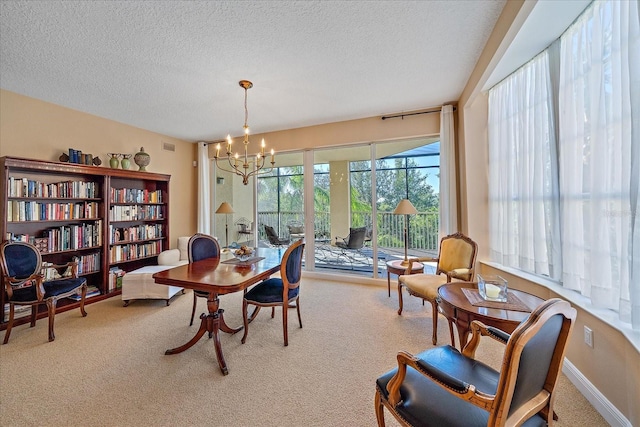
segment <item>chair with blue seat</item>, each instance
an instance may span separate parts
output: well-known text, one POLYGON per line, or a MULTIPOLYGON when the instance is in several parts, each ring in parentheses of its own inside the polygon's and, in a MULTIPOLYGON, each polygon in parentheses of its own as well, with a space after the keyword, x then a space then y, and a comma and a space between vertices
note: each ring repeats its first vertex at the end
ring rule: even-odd
MULTIPOLYGON (((189 263, 195 262, 201 260, 211 258, 219 258, 221 253, 219 242, 213 237, 209 235, 200 233, 197 233, 189 239, 187 248, 189 263)), ((194 290, 192 295, 194 295, 192 313, 190 323, 190 327, 193 323, 197 304, 197 298, 199 297, 207 299, 209 294, 205 292, 194 290)))
POLYGON ((272 307, 271 318, 275 316, 275 307, 282 307, 284 339, 284 345, 288 346, 288 308, 296 308, 300 327, 302 329, 299 301, 299 294, 302 269, 302 261, 305 244, 304 245, 302 238, 288 247, 283 256, 280 270, 281 278, 270 278, 259 283, 248 291, 243 298, 243 310, 244 332, 242 343, 246 341, 249 323, 253 321, 262 307, 272 307), (255 305, 253 313, 248 317, 248 305, 255 305), (295 301, 295 306, 289 305, 295 301))
POLYGON ((376 382, 375 409, 379 427, 385 427, 384 407, 404 426, 514 426, 539 427, 552 425, 554 418, 553 409, 556 385, 560 374, 568 340, 576 318, 576 311, 568 302, 555 298, 546 301, 536 308, 510 335, 498 329, 486 326, 477 320, 471 323, 472 337, 461 352, 449 345, 432 348, 416 355, 403 351, 397 354, 398 367, 379 377, 376 382), (475 358, 476 349, 484 335, 506 344, 499 372, 475 358))
POLYGON ((49 341, 55 341, 54 326, 54 320, 58 300, 80 293, 80 311, 84 318, 87 314, 84 308, 87 287, 86 279, 78 276, 78 262, 70 262, 63 264, 50 264, 45 267, 49 269, 54 269, 57 273, 55 278, 51 280, 45 280, 41 255, 36 247, 26 242, 4 242, 0 247, 0 264, 9 306, 9 318, 3 344, 8 342, 13 325, 15 308, 16 305, 31 305, 30 327, 34 327, 36 322, 38 307, 43 304, 47 306, 48 318, 48 335, 49 341), (64 277, 59 274, 58 269, 66 269, 67 273, 64 277))

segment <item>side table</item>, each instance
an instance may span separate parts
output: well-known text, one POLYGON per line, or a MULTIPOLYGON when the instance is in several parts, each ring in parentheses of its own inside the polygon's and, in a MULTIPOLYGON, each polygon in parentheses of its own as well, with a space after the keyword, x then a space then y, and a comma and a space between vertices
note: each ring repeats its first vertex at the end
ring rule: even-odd
MULTIPOLYGON (((390 297, 390 274, 400 275, 405 274, 407 267, 402 265, 403 260, 393 260, 386 262, 388 283, 388 297, 390 297)), ((411 274, 418 273, 424 273, 424 265, 419 262, 412 262, 411 269, 411 274)))

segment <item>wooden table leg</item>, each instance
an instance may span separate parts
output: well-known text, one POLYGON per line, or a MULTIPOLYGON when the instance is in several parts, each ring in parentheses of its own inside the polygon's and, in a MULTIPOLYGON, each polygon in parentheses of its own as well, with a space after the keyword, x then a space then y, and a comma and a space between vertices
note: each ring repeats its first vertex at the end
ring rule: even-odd
POLYGON ((190 348, 207 332, 210 334, 213 339, 217 360, 223 375, 228 375, 228 369, 222 352, 221 343, 219 337, 219 331, 221 328, 224 332, 235 333, 242 328, 236 330, 231 328, 224 322, 223 315, 223 310, 219 308, 219 300, 217 294, 210 294, 207 303, 209 313, 200 315, 201 322, 200 326, 194 337, 185 344, 176 348, 167 350, 164 354, 168 355, 180 353, 190 348))
POLYGON ((390 273, 388 268, 387 270, 388 287, 388 297, 390 297, 390 273))

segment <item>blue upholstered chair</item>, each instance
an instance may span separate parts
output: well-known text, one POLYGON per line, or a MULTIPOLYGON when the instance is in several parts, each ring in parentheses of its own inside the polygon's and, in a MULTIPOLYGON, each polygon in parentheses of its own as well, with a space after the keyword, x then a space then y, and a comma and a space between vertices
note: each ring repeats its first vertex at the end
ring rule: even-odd
POLYGON ((275 307, 282 306, 284 345, 288 346, 288 308, 294 308, 289 304, 295 301, 300 328, 302 327, 299 303, 299 294, 302 269, 302 259, 305 245, 302 238, 288 247, 283 257, 280 272, 282 278, 270 278, 261 282, 245 293, 243 300, 243 310, 244 332, 241 343, 245 343, 248 332, 248 324, 254 320, 261 307, 272 307, 271 317, 273 318, 275 313, 275 307), (255 305, 252 315, 248 317, 248 305, 255 305))
POLYGON ((31 327, 35 326, 37 316, 38 306, 46 304, 48 314, 48 329, 49 341, 54 341, 54 319, 58 300, 81 292, 80 309, 83 317, 87 315, 84 308, 87 285, 85 278, 79 278, 77 274, 78 263, 74 262, 58 265, 48 265, 47 268, 58 269, 69 268, 70 276, 46 281, 42 271, 42 261, 41 254, 35 246, 24 242, 4 242, 0 247, 0 263, 5 290, 8 298, 9 310, 9 318, 3 344, 8 342, 13 325, 15 305, 31 305, 31 327))
POLYGON ((535 309, 510 335, 493 327, 488 327, 478 321, 473 321, 471 325, 472 337, 461 352, 449 345, 432 348, 416 355, 403 351, 397 354, 398 367, 379 377, 376 382, 375 409, 379 427, 385 427, 384 408, 393 414, 403 426, 493 426, 516 425, 541 427, 553 424, 553 409, 555 388, 560 374, 568 340, 576 317, 576 310, 565 301, 556 298, 548 300, 535 309), (487 336, 506 345, 500 372, 474 358, 482 336, 487 336))
MULTIPOLYGON (((197 233, 190 238, 188 242, 188 255, 189 263, 209 258, 219 258, 221 251, 218 241, 212 236, 200 233, 197 233)), ((192 313, 190 322, 190 326, 193 325, 197 302, 197 297, 208 298, 208 293, 194 290, 193 295, 194 295, 192 313)))

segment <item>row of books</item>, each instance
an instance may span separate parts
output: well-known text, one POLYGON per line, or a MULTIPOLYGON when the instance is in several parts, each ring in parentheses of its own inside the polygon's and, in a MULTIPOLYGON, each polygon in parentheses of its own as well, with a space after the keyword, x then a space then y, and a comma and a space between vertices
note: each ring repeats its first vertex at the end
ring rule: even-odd
POLYGON ((99 271, 101 269, 100 258, 100 252, 74 257, 72 259, 78 263, 78 273, 79 275, 91 273, 99 271))
POLYGON ((78 164, 93 165, 93 155, 84 153, 80 150, 69 148, 68 151, 68 158, 69 156, 68 162, 71 163, 78 164))
POLYGON ((41 253, 46 253, 102 246, 102 220, 97 220, 92 223, 66 225, 54 228, 50 228, 43 231, 41 236, 37 237, 32 235, 7 232, 6 239, 10 241, 21 241, 30 243, 37 247, 41 253))
POLYGON ((109 220, 114 221, 148 220, 159 220, 163 219, 163 206, 151 205, 117 205, 110 207, 109 216, 109 220))
MULTIPOLYGON (((96 296, 100 295, 100 291, 96 286, 90 285, 89 285, 86 292, 85 299, 96 296)), ((81 299, 81 292, 79 292, 70 296, 66 298, 68 298, 74 301, 80 301, 81 299)))
POLYGON ((162 240, 158 241, 138 244, 130 244, 114 246, 110 247, 110 263, 115 263, 153 256, 159 254, 162 250, 162 240))
MULTIPOLYGON (((16 319, 29 316, 31 313, 32 307, 28 305, 14 305, 14 319, 16 319)), ((9 318, 9 305, 8 303, 4 305, 3 316, 3 322, 8 322, 9 318)))
POLYGON ((78 181, 66 181, 55 183, 45 183, 27 178, 11 177, 8 178, 8 197, 22 197, 45 198, 99 198, 99 186, 96 182, 78 181))
POLYGON ((109 240, 110 244, 115 244, 159 238, 163 236, 164 224, 145 224, 128 227, 114 227, 111 223, 109 226, 109 240))
POLYGON ((122 288, 122 279, 125 274, 125 271, 118 267, 112 267, 109 271, 109 276, 108 278, 107 289, 109 293, 122 288))
POLYGON ((33 221, 65 220, 82 219, 90 219, 100 217, 99 203, 95 202, 57 203, 52 203, 18 200, 12 200, 7 203, 7 220, 10 222, 33 221))
POLYGON ((144 189, 145 190, 135 189, 120 189, 110 188, 110 203, 162 203, 162 191, 158 190, 152 191, 144 189))

